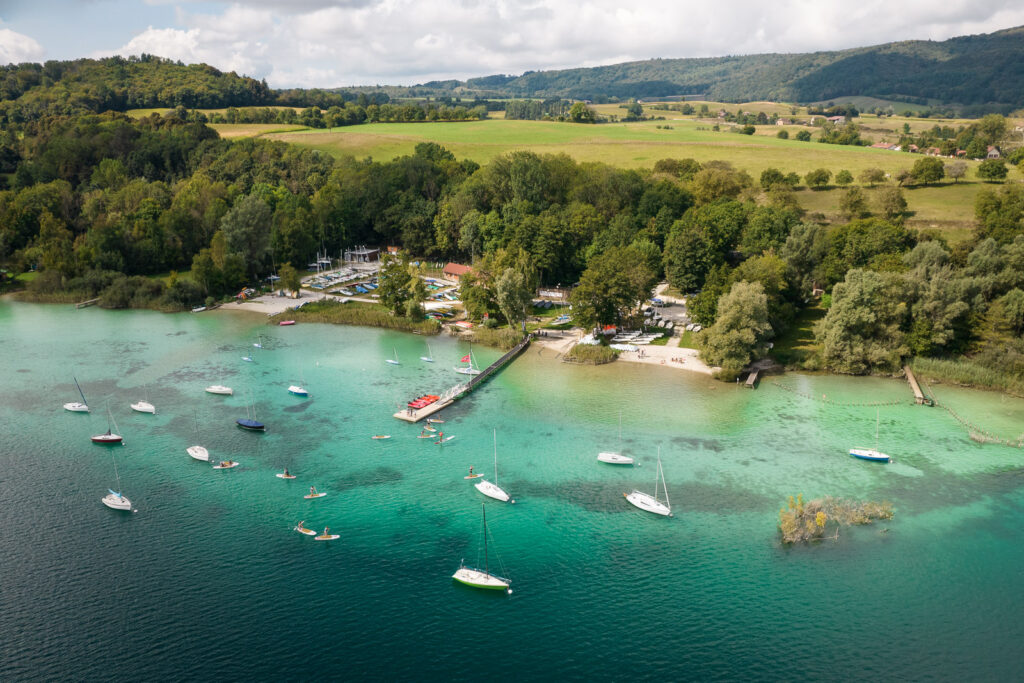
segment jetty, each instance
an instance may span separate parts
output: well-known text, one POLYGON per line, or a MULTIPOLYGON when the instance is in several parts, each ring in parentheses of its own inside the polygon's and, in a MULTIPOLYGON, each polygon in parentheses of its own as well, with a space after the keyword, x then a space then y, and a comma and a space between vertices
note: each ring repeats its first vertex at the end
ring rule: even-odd
POLYGON ((930 406, 934 405, 933 399, 925 395, 921 389, 919 384, 909 365, 903 367, 909 384, 914 394, 916 405, 926 405, 930 406))
POLYGON ((750 389, 755 389, 757 382, 760 370, 758 369, 754 369, 749 373, 745 383, 745 386, 750 389))
POLYGON ((488 379, 496 374, 504 367, 522 353, 531 341, 531 336, 527 335, 514 347, 467 382, 456 385, 447 390, 435 401, 426 406, 416 409, 409 407, 394 413, 393 417, 407 422, 414 423, 431 416, 468 394, 481 385, 488 379))
POLYGON ((95 305, 101 300, 97 297, 86 301, 80 302, 75 304, 76 309, 79 309, 95 305))

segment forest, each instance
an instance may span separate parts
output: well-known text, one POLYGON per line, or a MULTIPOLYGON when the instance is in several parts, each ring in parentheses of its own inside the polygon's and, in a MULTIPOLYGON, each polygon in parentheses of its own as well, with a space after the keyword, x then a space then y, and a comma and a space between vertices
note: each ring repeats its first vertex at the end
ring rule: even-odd
POLYGON ((134 119, 115 113, 44 117, 5 128, 1 148, 9 188, 0 192, 0 262, 13 272, 36 271, 27 294, 42 301, 97 296, 109 307, 147 306, 175 310, 232 294, 287 264, 301 269, 319 249, 334 253, 353 244, 399 245, 409 257, 476 263, 476 276, 463 286, 470 315, 517 324, 529 309, 522 303, 537 285, 573 285, 574 320, 581 325, 632 324, 652 285, 663 277, 690 299, 691 314, 707 328, 700 341, 705 358, 731 377, 789 329, 805 309, 818 306, 826 311, 815 333, 819 351, 804 364, 847 373, 891 372, 908 358, 963 359, 1024 378, 1024 187, 994 181, 978 195, 975 235, 953 246, 904 227, 901 185, 932 182, 946 171, 941 160, 923 157, 900 183, 864 172, 860 184, 886 184, 885 203, 869 207, 852 178, 844 178, 848 222, 828 224, 805 217, 793 195, 793 184, 830 180, 825 168, 801 178, 786 169, 769 169, 757 180, 725 163, 663 158, 652 170, 623 169, 598 163, 578 163, 567 156, 512 152, 483 166, 459 159, 435 143, 421 143, 411 155, 384 162, 341 158, 262 139, 224 140, 204 124, 169 114, 134 119))

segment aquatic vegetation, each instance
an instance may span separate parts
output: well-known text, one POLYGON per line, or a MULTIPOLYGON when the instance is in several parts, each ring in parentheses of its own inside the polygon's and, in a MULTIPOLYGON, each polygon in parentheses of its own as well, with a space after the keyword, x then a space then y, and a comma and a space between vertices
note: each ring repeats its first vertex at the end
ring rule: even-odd
POLYGON ((805 503, 801 494, 795 498, 790 496, 786 507, 781 508, 779 512, 779 526, 783 543, 787 544, 817 540, 823 538, 829 529, 834 530, 837 535, 839 526, 871 524, 875 519, 890 519, 894 516, 891 502, 853 501, 831 497, 820 498, 805 503))

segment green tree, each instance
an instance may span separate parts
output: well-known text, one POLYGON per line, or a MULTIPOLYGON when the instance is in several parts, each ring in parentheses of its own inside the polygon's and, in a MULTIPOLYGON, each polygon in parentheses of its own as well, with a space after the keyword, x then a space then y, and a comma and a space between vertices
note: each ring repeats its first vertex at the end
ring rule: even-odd
POLYGON ((708 164, 693 176, 691 183, 693 194, 699 204, 706 204, 722 198, 735 198, 740 192, 751 184, 751 179, 745 172, 736 170, 730 164, 722 162, 715 165, 708 164))
POLYGON ((656 278, 647 265, 645 255, 632 247, 613 247, 592 259, 580 279, 579 283, 570 296, 574 320, 585 329, 610 324, 619 324, 636 316, 640 305, 649 297, 656 278))
POLYGON ((806 174, 805 179, 807 186, 813 189, 823 189, 828 186, 829 181, 833 175, 829 170, 822 168, 818 168, 806 174))
POLYGON ((886 174, 882 169, 874 167, 865 169, 859 174, 858 178, 862 184, 865 184, 872 187, 877 184, 885 181, 886 174))
POLYGON ((777 185, 783 185, 786 183, 785 176, 781 171, 773 167, 769 167, 762 171, 759 181, 762 189, 766 191, 777 185))
POLYGON ((976 171, 978 178, 990 182, 1002 180, 1007 177, 1008 169, 1005 163, 1002 159, 986 159, 980 163, 976 171))
POLYGON ((859 187, 852 187, 842 192, 840 196, 839 203, 839 208, 842 214, 849 220, 860 218, 869 215, 867 199, 863 190, 859 187))
POLYGON ((750 124, 744 126, 740 129, 740 133, 746 135, 752 135, 755 133, 756 129, 754 125, 748 125, 750 124))
POLYGON ((494 289, 494 299, 511 328, 525 322, 535 291, 530 282, 529 274, 520 269, 511 267, 505 269, 497 278, 494 289))
POLYGON ((836 184, 840 186, 847 186, 853 182, 853 177, 849 170, 843 169, 836 173, 835 180, 836 184))
POLYGON ((789 135, 788 131, 784 130, 781 130, 777 132, 776 137, 780 139, 789 139, 789 135))
POLYGON ((845 280, 833 288, 831 305, 825 317, 816 328, 816 339, 821 348, 821 355, 825 367, 837 372, 851 374, 864 374, 873 370, 892 371, 899 367, 902 359, 908 352, 901 326, 906 316, 906 306, 900 295, 901 285, 899 276, 858 269, 853 269, 846 273, 845 280))
POLYGON ((282 289, 293 292, 299 292, 301 288, 301 280, 298 271, 289 263, 283 263, 278 269, 279 282, 282 289))
POLYGON ((409 265, 405 260, 386 253, 382 258, 379 279, 378 293, 382 304, 389 309, 395 316, 400 316, 405 312, 407 303, 411 296, 411 288, 413 277, 409 265))
POLYGON ((799 141, 807 142, 811 140, 811 135, 810 131, 804 130, 796 131, 795 138, 798 142, 799 141))
POLYGON ((224 236, 228 252, 240 254, 243 258, 251 275, 257 275, 264 261, 270 252, 271 212, 267 204, 254 195, 248 195, 237 203, 221 220, 220 230, 224 236))
POLYGON ((767 350, 767 343, 773 333, 769 323, 767 298, 761 283, 738 282, 718 301, 716 321, 699 335, 698 344, 701 358, 709 365, 721 367, 718 377, 725 381, 731 381, 753 360, 763 357, 767 350))
POLYGON ((910 176, 916 183, 927 184, 938 182, 945 176, 945 168, 943 162, 938 158, 929 156, 925 156, 916 160, 910 171, 910 176))
POLYGON ((575 102, 570 109, 569 114, 569 121, 576 123, 596 123, 596 117, 593 110, 588 107, 584 102, 575 102))
POLYGON ((669 282, 680 291, 685 292, 696 290, 703 286, 706 274, 719 258, 718 253, 704 231, 694 225, 688 225, 681 221, 677 221, 670 234, 664 250, 664 269, 669 282))
POLYGON ((1016 334, 1021 334, 1024 330, 1024 291, 1015 287, 999 300, 1002 309, 1003 315, 1011 330, 1016 334))
POLYGON ((890 220, 902 218, 906 213, 908 205, 902 190, 898 187, 889 186, 879 190, 876 196, 878 209, 880 213, 890 220))

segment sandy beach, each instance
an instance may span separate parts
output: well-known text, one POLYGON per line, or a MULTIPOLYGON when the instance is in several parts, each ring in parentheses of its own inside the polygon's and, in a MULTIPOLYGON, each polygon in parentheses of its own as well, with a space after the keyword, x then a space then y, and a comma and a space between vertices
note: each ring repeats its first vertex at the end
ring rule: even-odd
MULTIPOLYGON (((618 361, 656 365, 671 368, 691 371, 711 375, 714 370, 699 359, 697 350, 672 346, 654 346, 640 346, 638 351, 626 351, 619 354, 618 361)), ((579 330, 560 333, 546 330, 549 336, 536 337, 533 344, 552 350, 559 354, 567 352, 579 339, 579 330)))

